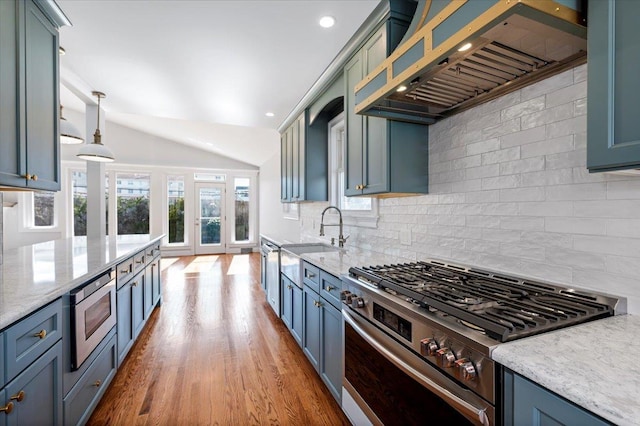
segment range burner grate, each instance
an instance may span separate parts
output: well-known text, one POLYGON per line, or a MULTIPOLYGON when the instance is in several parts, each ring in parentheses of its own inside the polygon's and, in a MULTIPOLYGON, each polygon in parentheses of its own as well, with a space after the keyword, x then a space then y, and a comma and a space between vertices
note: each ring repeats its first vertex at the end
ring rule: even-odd
POLYGON ((605 303, 599 303, 596 298, 570 292, 564 289, 538 282, 513 278, 479 270, 455 267, 434 262, 418 262, 414 263, 375 266, 349 269, 351 276, 412 299, 425 308, 432 308, 457 318, 472 328, 483 330, 486 335, 503 342, 546 331, 613 315, 613 308, 605 303))

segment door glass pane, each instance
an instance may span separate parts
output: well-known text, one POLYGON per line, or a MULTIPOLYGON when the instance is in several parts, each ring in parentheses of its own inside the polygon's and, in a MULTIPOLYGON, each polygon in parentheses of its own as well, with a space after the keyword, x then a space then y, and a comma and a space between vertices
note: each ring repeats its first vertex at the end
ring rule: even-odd
POLYGON ((182 243, 185 241, 184 237, 185 233, 184 222, 184 176, 167 176, 168 206, 168 234, 169 243, 182 243))
POLYGON ((81 171, 72 171, 73 213, 74 217, 73 230, 74 236, 86 236, 87 203, 87 177, 85 172, 81 171))
POLYGON ((55 216, 54 193, 52 192, 41 192, 33 194, 33 225, 36 227, 49 227, 54 226, 55 222, 54 220, 55 216))
POLYGON ((221 240, 220 235, 220 217, 222 198, 222 191, 217 188, 200 188, 199 194, 201 235, 200 240, 200 245, 213 244, 220 244, 221 240))
POLYGON ((149 207, 150 185, 150 175, 146 174, 126 174, 118 173, 117 178, 118 183, 116 188, 117 194, 117 199, 118 235, 141 234, 149 234, 149 207))
POLYGON ((250 182, 250 178, 235 178, 234 181, 235 205, 235 241, 240 242, 249 241, 249 230, 250 222, 249 224, 250 182))

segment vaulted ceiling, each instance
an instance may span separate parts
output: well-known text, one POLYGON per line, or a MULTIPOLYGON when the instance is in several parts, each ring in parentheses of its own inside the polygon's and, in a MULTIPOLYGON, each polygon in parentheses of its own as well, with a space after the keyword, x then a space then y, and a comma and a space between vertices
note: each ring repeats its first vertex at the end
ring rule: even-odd
POLYGON ((67 52, 61 59, 61 102, 67 108, 84 111, 84 103, 74 95, 80 86, 105 92, 107 96, 102 105, 110 121, 257 165, 271 158, 278 145, 277 128, 376 6, 379 0, 343 0, 333 1, 289 0, 225 1, 213 0, 185 1, 57 0, 74 25, 61 30, 61 44, 67 52), (335 27, 327 29, 318 26, 318 20, 326 14, 336 18, 335 27))

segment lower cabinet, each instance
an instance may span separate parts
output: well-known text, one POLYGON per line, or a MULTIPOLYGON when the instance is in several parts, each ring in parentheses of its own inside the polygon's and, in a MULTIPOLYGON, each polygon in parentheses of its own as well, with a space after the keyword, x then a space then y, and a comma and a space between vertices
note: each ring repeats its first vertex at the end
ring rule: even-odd
POLYGON ((112 335, 105 347, 101 348, 100 352, 65 398, 63 403, 64 407, 64 425, 72 425, 85 424, 116 373, 118 359, 116 348, 116 336, 112 335))
POLYGON ((116 302, 117 309, 118 365, 120 365, 132 346, 136 338, 144 325, 144 302, 143 293, 145 273, 140 273, 116 292, 117 299, 116 302))
POLYGON ((152 271, 150 275, 152 280, 151 288, 152 294, 152 305, 151 309, 157 305, 161 298, 161 281, 160 256, 156 256, 151 263, 151 264, 146 267, 152 271))
POLYGON ((566 425, 597 426, 610 425, 607 422, 567 400, 509 370, 505 370, 504 375, 505 394, 504 396, 505 404, 504 422, 505 426, 530 425, 534 426, 553 425, 557 426, 566 425))
POLYGON ((290 331, 297 343, 302 347, 302 340, 303 330, 302 326, 303 322, 303 290, 284 276, 281 276, 282 309, 281 314, 281 318, 290 331))
MULTIPOLYGON (((303 330, 302 341, 303 351, 319 374, 326 385, 336 399, 340 404, 341 396, 343 370, 342 361, 343 345, 342 316, 341 311, 326 299, 322 297, 311 288, 305 284, 303 291, 303 317, 302 326, 303 330)), ((320 282, 324 283, 329 282, 339 285, 340 279, 319 269, 320 282)))
POLYGON ((5 411, 3 420, 0 416, 0 423, 8 426, 19 425, 35 425, 62 424, 63 415, 62 404, 62 340, 58 342, 7 385, 4 390, 4 397, 0 403, 1 407, 7 407, 11 404, 11 412, 5 411))

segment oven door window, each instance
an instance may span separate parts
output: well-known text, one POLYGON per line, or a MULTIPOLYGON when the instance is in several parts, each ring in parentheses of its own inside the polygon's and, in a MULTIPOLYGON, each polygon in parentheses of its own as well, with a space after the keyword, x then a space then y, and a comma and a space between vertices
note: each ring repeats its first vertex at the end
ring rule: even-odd
POLYGON ((111 297, 111 293, 107 293, 99 298, 94 304, 90 306, 84 311, 85 333, 85 340, 89 339, 93 334, 112 314, 111 297))
POLYGON ((365 341, 349 324, 345 323, 345 377, 379 419, 385 424, 419 425, 430 424, 473 425, 470 421, 439 397, 431 392, 406 374, 387 359, 365 341))

